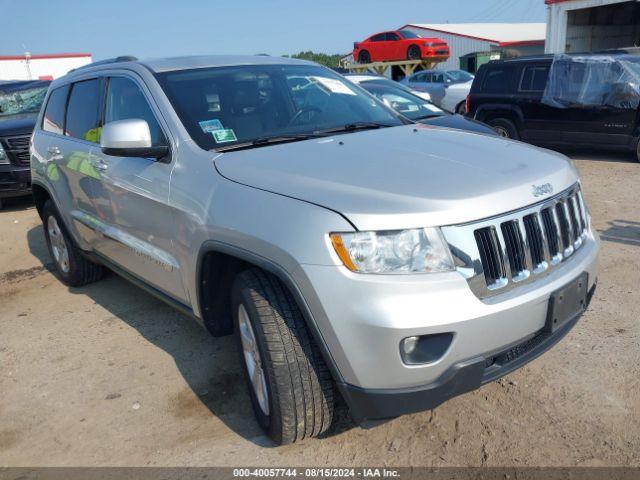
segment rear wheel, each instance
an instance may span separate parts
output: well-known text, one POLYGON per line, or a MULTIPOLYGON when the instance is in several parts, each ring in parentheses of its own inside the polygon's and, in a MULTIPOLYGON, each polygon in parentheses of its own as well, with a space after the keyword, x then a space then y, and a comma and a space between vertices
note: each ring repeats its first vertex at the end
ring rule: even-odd
POLYGON ((306 326, 305 321, 292 295, 276 277, 258 269, 253 269, 238 273, 232 289, 232 302, 236 333, 244 371, 256 419, 272 440, 278 444, 287 444, 323 433, 329 428, 333 420, 334 399, 332 378, 326 365, 306 326))
POLYGON ((85 258, 74 244, 52 202, 48 200, 44 205, 42 211, 42 217, 46 243, 59 278, 68 286, 76 287, 85 285, 99 280, 103 275, 103 267, 85 258))
POLYGON ((358 63, 362 64, 366 64, 371 63, 371 57, 369 52, 365 50, 364 50, 359 53, 358 58, 358 63))
POLYGON ((412 45, 408 48, 407 53, 407 59, 410 60, 417 60, 421 59, 422 54, 420 48, 416 45, 412 45))
POLYGON ((456 108, 456 113, 464 116, 467 112, 466 106, 466 102, 464 101, 458 104, 456 108))
POLYGON ((518 141, 520 137, 516 126, 511 120, 503 118, 497 118, 491 120, 487 122, 494 130, 500 137, 513 139, 518 141))

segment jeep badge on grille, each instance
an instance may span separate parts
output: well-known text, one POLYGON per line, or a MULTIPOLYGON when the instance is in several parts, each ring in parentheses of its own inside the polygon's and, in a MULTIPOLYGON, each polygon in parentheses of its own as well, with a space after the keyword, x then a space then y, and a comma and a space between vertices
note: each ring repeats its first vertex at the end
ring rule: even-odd
POLYGON ((539 197, 544 195, 553 193, 553 186, 549 183, 544 183, 546 184, 536 185, 532 185, 533 192, 532 190, 532 192, 535 197, 539 197))

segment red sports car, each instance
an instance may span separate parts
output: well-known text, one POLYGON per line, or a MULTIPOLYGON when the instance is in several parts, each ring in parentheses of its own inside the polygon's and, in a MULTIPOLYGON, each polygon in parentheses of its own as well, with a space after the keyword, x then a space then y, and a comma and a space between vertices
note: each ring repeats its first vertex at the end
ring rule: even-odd
POLYGON ((383 32, 373 35, 362 42, 354 42, 353 59, 359 63, 368 63, 381 61, 432 59, 445 61, 450 55, 450 49, 444 40, 437 38, 423 38, 409 30, 383 32))

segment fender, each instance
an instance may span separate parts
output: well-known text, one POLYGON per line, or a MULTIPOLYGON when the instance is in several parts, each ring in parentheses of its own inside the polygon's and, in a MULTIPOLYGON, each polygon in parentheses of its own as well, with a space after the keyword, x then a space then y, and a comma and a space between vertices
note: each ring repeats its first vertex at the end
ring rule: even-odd
POLYGON ((493 104, 484 104, 478 107, 475 114, 474 119, 478 120, 482 122, 486 122, 486 118, 495 114, 506 114, 507 116, 515 121, 518 128, 522 128, 524 121, 524 114, 519 106, 511 104, 506 104, 497 103, 493 104))
POLYGON ((319 348, 322 356, 334 379, 338 383, 342 382, 342 377, 317 325, 308 303, 297 283, 289 272, 281 266, 269 259, 255 253, 227 243, 210 240, 203 243, 198 254, 196 279, 197 283, 197 299, 198 311, 201 312, 202 298, 201 279, 204 256, 208 253, 214 252, 228 255, 256 266, 274 275, 286 286, 293 296, 299 308, 316 344, 319 348))

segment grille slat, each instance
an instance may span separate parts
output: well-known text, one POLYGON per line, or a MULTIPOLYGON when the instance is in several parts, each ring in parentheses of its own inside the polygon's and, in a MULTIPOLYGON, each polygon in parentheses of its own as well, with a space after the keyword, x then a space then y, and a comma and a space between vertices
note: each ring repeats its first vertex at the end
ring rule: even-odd
POLYGON ((524 248, 524 243, 522 238, 517 220, 506 222, 501 225, 502 232, 505 242, 506 252, 510 267, 512 279, 518 277, 522 272, 526 271, 526 266, 524 248))
MULTIPOLYGON (((588 228, 587 214, 580 191, 576 188, 534 207, 524 208, 522 214, 510 214, 504 219, 491 220, 474 229, 474 234, 483 271, 476 270, 477 275, 483 275, 488 291, 498 290, 512 283, 523 282, 530 278, 552 269, 568 257, 583 244, 588 228)), ((485 290, 480 296, 494 295, 485 290)))
POLYGON ((523 220, 527 236, 531 258, 534 270, 544 264, 545 258, 542 232, 539 221, 538 214, 531 214, 524 217, 523 220))
POLYGON ((29 149, 30 139, 30 135, 23 135, 25 136, 7 137, 3 139, 7 146, 7 154, 13 159, 13 163, 20 165, 30 165, 30 154, 29 149))
POLYGON ((489 228, 480 229, 474 232, 478 246, 485 277, 488 286, 491 287, 499 283, 505 276, 504 264, 500 251, 498 238, 494 227, 487 227, 489 228))

